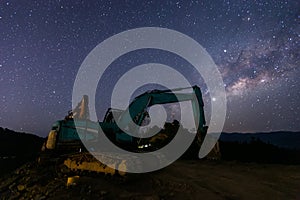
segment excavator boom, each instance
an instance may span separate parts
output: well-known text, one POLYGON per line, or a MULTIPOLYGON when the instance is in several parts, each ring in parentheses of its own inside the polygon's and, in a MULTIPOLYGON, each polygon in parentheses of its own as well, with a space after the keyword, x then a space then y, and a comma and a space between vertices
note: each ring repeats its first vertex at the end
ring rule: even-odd
POLYGON ((141 115, 139 119, 137 121, 139 126, 143 118, 142 113, 149 107, 158 104, 166 104, 187 101, 191 101, 193 109, 193 113, 196 124, 200 127, 205 126, 206 123, 203 108, 204 104, 202 98, 202 94, 200 88, 197 86, 192 86, 193 92, 191 93, 174 93, 174 91, 184 90, 189 88, 176 89, 174 90, 155 90, 147 92, 135 98, 129 106, 125 111, 119 118, 119 123, 121 126, 125 126, 132 120, 130 119, 135 119, 139 115, 141 115))

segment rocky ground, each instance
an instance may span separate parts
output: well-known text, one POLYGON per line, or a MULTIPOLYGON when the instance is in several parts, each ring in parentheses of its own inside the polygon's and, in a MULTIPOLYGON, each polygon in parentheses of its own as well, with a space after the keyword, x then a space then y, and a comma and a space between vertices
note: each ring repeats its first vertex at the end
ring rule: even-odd
POLYGON ((34 162, 26 164, 9 174, 2 176, 0 182, 0 199, 62 199, 66 198, 73 199, 145 199, 151 200, 160 199, 295 199, 300 198, 300 166, 292 165, 283 165, 251 164, 234 162, 216 161, 195 161, 179 160, 166 168, 155 172, 144 174, 129 174, 125 179, 116 177, 109 177, 102 175, 91 174, 87 175, 80 175, 77 185, 66 187, 67 176, 57 172, 54 166, 41 167, 37 166, 34 162))

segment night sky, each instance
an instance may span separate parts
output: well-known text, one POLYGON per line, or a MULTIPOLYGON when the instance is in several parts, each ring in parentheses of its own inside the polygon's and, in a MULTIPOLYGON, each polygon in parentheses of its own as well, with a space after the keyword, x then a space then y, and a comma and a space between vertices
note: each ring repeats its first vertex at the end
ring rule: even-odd
MULTIPOLYGON (((300 66, 299 60, 300 44, 300 4, 299 0, 287 1, 148 1, 71 1, 52 1, 0 1, 0 126, 18 131, 24 131, 46 136, 53 122, 63 118, 71 108, 72 88, 79 67, 90 51, 106 38, 123 31, 140 27, 160 27, 172 29, 183 33, 191 37, 201 44, 213 58, 223 76, 226 87, 228 104, 226 121, 223 132, 248 132, 285 130, 300 131, 300 92, 299 88, 300 66)), ((158 50, 149 49, 129 53, 120 57, 113 63, 103 79, 99 84, 96 97, 103 102, 97 104, 98 117, 101 121, 108 106, 112 86, 126 70, 144 63, 155 62, 172 66, 189 78, 191 83, 199 85, 203 90, 205 101, 209 105, 210 98, 201 79, 193 74, 188 63, 178 56, 158 50)))

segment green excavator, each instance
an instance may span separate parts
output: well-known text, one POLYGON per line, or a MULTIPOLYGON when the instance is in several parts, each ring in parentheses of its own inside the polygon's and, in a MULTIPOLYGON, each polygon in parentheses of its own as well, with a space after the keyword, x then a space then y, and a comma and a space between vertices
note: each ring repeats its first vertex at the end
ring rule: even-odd
MULTIPOLYGON (((150 117, 147 111, 152 105, 157 105, 190 101, 192 106, 193 113, 191 113, 198 128, 193 143, 186 153, 196 157, 206 134, 207 129, 203 107, 204 106, 201 91, 198 86, 192 86, 192 92, 186 93, 181 93, 188 88, 181 88, 170 90, 154 90, 148 91, 136 97, 130 104, 126 110, 108 109, 102 122, 94 122, 89 119, 88 96, 84 95, 81 101, 76 108, 69 112, 65 119, 57 121, 54 123, 45 143, 43 145, 39 160, 40 163, 47 163, 52 160, 63 164, 69 169, 75 171, 79 170, 84 171, 100 172, 113 175, 118 174, 122 175, 126 174, 127 160, 122 157, 116 163, 116 156, 112 155, 113 159, 109 154, 101 155, 100 151, 98 156, 104 156, 101 158, 112 162, 102 163, 89 153, 90 149, 87 149, 83 143, 96 144, 99 139, 99 134, 104 134, 115 145, 125 150, 133 152, 150 152, 163 147, 171 141, 179 127, 179 122, 175 120, 171 123, 166 123, 164 129, 152 137, 144 138, 135 137, 124 132, 118 125, 122 127, 130 127, 131 122, 136 125, 141 126, 145 118, 150 117), (99 132, 99 126, 103 131, 99 132)), ((220 150, 219 152, 218 142, 208 156, 213 159, 220 159, 220 150)))

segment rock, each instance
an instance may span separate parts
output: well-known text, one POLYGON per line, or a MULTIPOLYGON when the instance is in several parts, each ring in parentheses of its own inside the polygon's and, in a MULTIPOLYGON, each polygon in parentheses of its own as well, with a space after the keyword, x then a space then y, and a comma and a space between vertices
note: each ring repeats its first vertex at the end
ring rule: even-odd
POLYGON ((21 193, 18 192, 14 193, 11 197, 10 195, 9 199, 18 199, 20 195, 20 194, 21 193))
POLYGON ((85 186, 81 187, 80 192, 80 193, 82 196, 85 192, 85 187, 83 187, 85 186))
POLYGON ((9 190, 13 190, 13 188, 16 184, 17 183, 13 183, 9 186, 9 190))
POLYGON ((108 191, 101 190, 103 191, 100 191, 101 196, 104 196, 108 194, 108 191))
POLYGON ((25 188, 25 186, 21 184, 17 186, 18 191, 23 191, 25 188))
POLYGON ((46 199, 46 197, 42 195, 38 194, 40 195, 36 195, 34 198, 34 200, 41 200, 46 199))

